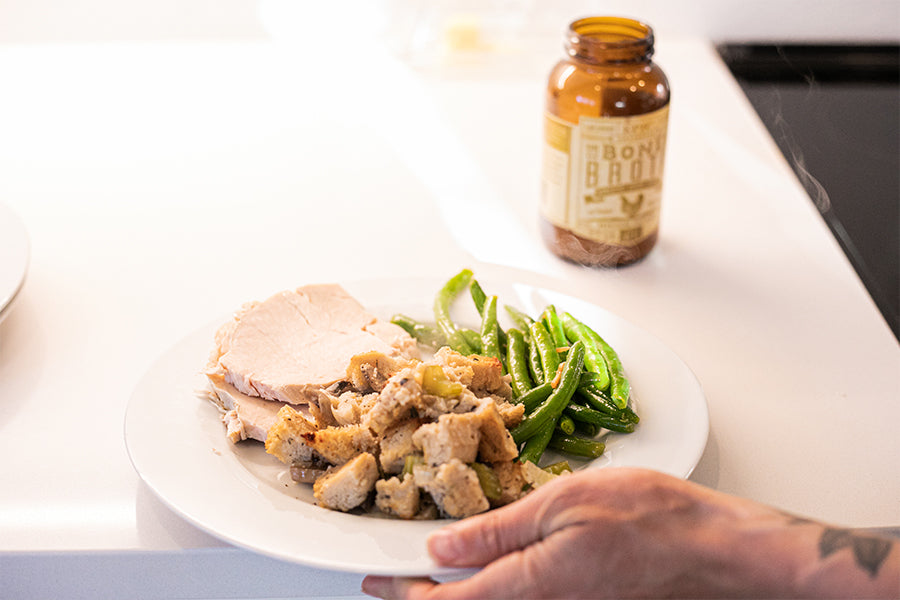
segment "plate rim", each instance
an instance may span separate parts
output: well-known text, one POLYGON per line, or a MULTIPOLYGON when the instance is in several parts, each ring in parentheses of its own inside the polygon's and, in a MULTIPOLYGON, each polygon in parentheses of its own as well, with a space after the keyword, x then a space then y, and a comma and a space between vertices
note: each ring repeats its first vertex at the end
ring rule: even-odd
MULTIPOLYGON (((313 552, 285 553, 241 536, 209 524, 209 520, 195 514, 167 492, 167 484, 161 484, 156 473, 148 473, 146 463, 141 455, 143 448, 135 448, 134 420, 139 408, 141 390, 146 388, 147 380, 178 352, 194 342, 199 345, 200 336, 207 335, 207 349, 212 347, 214 331, 227 317, 211 321, 184 336, 175 344, 158 356, 143 374, 132 392, 124 415, 123 434, 129 460, 140 478, 163 504, 193 525, 219 539, 239 547, 278 559, 317 568, 346 572, 388 574, 411 576, 458 573, 459 569, 437 567, 426 554, 418 564, 411 565, 381 560, 364 563, 357 560, 343 562, 316 556, 313 552)), ((702 457, 709 436, 709 414, 707 401, 699 380, 684 360, 652 333, 593 302, 564 291, 545 287, 547 283, 523 284, 512 278, 500 284, 507 286, 524 285, 536 292, 550 293, 589 305, 606 318, 638 333, 646 340, 651 340, 657 350, 668 354, 689 378, 700 401, 694 408, 699 410, 703 419, 702 435, 693 440, 691 455, 685 459, 687 466, 680 472, 669 473, 685 479, 690 476, 702 457)), ((374 278, 337 282, 356 297, 360 290, 371 289, 375 286, 384 287, 386 282, 402 281, 441 286, 441 278, 423 277, 374 278)), ((375 518, 371 519, 391 523, 396 531, 411 529, 408 525, 396 526, 401 523, 412 523, 425 534, 451 521, 447 520, 412 522, 375 518)), ((359 519, 359 516, 327 511, 330 516, 338 520, 345 518, 359 519)), ((200 375, 206 354, 196 356, 196 376, 200 375)), ((495 284, 493 278, 478 277, 483 286, 495 284)), ((586 468, 605 468, 597 460, 586 468)), ((365 308, 371 308, 364 298, 358 298, 365 308)), ((222 429, 221 438, 224 448, 227 441, 222 429)), ((416 299, 416 304, 423 304, 424 297, 416 299)))
MULTIPOLYGON (((4 203, 0 202, 0 245, 1 255, 13 256, 15 263, 8 263, 7 277, 0 277, 0 321, 4 319, 11 311, 12 306, 24 287, 30 263, 31 253, 31 242, 23 221, 13 210, 4 203)), ((0 276, 5 272, 0 269, 0 276)))

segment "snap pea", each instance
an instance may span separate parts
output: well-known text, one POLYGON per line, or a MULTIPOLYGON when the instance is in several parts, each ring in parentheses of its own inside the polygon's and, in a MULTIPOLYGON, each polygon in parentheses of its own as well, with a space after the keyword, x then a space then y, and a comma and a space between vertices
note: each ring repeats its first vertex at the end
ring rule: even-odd
POLYGON ((594 409, 617 418, 624 421, 629 421, 635 424, 640 423, 640 418, 630 406, 620 410, 608 393, 600 390, 591 384, 590 379, 585 377, 588 373, 584 373, 579 386, 576 391, 576 397, 594 409))
POLYGON ((573 455, 594 458, 601 456, 605 450, 605 445, 603 442, 567 435, 559 431, 555 431, 548 443, 548 447, 573 455))
POLYGON ((423 323, 403 314, 396 314, 391 318, 391 322, 401 327, 419 343, 431 348, 438 348, 445 345, 446 341, 444 336, 438 328, 428 324, 423 323))
POLYGON ((472 279, 469 285, 470 295, 479 314, 483 313, 485 303, 487 299, 487 296, 477 280, 472 279))
POLYGON ((530 461, 537 465, 554 433, 555 427, 555 420, 547 423, 526 441, 519 455, 520 462, 530 461))
POLYGON ((560 363, 559 355, 551 336, 541 321, 536 321, 531 324, 529 329, 531 337, 531 346, 536 347, 540 362, 544 382, 552 381, 555 377, 560 363))
MULTIPOLYGON (((635 429, 635 423, 612 416, 575 403, 572 403, 564 408, 563 416, 567 416, 576 421, 592 423, 608 430, 620 433, 632 433, 635 429)), ((573 432, 567 431, 565 432, 570 434, 573 432)))
MULTIPOLYGON (((484 318, 485 305, 488 299, 488 295, 484 291, 480 284, 477 280, 472 279, 469 284, 470 294, 478 314, 484 318)), ((504 351, 507 344, 506 332, 498 324, 497 333, 500 351, 504 351)))
POLYGON ((518 398, 524 396, 534 385, 529 372, 527 354, 527 348, 522 331, 512 328, 507 331, 508 344, 507 345, 507 368, 510 375, 514 398, 518 398))
POLYGON ((549 422, 555 422, 571 399, 577 387, 584 362, 584 343, 576 342, 570 349, 568 358, 563 367, 559 384, 547 398, 530 414, 525 417, 522 422, 511 431, 512 436, 516 443, 520 443, 526 440, 536 433, 542 426, 549 422))
POLYGON ((607 392, 600 389, 593 373, 585 371, 580 379, 579 385, 576 392, 579 398, 597 410, 613 415, 619 413, 620 411, 607 392))
POLYGON ((569 343, 566 337, 563 326, 555 306, 551 304, 546 307, 542 313, 541 318, 551 336, 557 348, 567 347, 569 343))
POLYGON ((515 323, 516 327, 523 331, 527 341, 529 328, 534 319, 522 311, 510 305, 505 305, 504 307, 512 321, 515 323))
POLYGON ((486 299, 483 309, 481 329, 480 335, 481 339, 481 354, 485 356, 496 358, 501 364, 501 370, 505 374, 506 370, 504 361, 500 350, 499 333, 499 327, 497 319, 497 296, 493 295, 486 299))
POLYGON ((460 332, 471 350, 471 353, 481 353, 481 332, 473 329, 465 328, 460 328, 460 332))
POLYGON ((474 352, 463 334, 450 316, 450 307, 453 301, 470 282, 474 273, 468 269, 464 269, 456 275, 449 279, 437 293, 433 304, 433 308, 436 324, 445 337, 449 346, 454 350, 468 356, 474 352))
MULTIPOLYGON (((624 373, 624 369, 616 351, 596 332, 567 313, 564 313, 561 318, 568 337, 571 326, 573 333, 577 332, 578 339, 587 339, 586 344, 594 347, 602 358, 602 362, 606 365, 609 381, 610 395, 617 407, 624 410, 627 406, 630 394, 630 384, 624 373)), ((592 366, 588 369, 594 370, 592 366)))
POLYGON ((627 409, 630 395, 630 383, 625 375, 621 361, 616 352, 604 339, 594 332, 592 332, 599 347, 601 353, 609 369, 610 385, 610 394, 616 405, 621 409, 627 409))
POLYGON ((542 383, 544 380, 544 374, 542 366, 538 347, 532 343, 528 343, 528 364, 531 376, 535 383, 542 383))
POLYGON ((609 371, 606 363, 592 335, 592 331, 585 325, 573 317, 567 311, 559 315, 567 339, 572 342, 580 340, 584 343, 586 348, 585 357, 586 370, 597 374, 597 387, 602 390, 609 386, 609 371))

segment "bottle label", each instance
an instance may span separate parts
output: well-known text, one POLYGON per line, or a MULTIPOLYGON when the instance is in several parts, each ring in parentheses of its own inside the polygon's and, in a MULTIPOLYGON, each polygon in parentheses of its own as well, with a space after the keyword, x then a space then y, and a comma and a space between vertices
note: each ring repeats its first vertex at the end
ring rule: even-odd
POLYGON ((668 104, 661 109, 642 115, 623 117, 581 117, 576 125, 550 114, 545 114, 543 169, 540 212, 548 221, 581 237, 602 243, 620 246, 635 246, 658 230, 668 116, 668 104))

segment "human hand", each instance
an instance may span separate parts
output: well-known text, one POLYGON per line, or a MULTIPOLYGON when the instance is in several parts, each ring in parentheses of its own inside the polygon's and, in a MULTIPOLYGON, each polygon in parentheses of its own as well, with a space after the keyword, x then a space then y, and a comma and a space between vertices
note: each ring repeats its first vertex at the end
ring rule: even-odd
POLYGON ((368 576, 363 582, 363 592, 384 598, 507 598, 700 597, 836 595, 897 596, 900 552, 892 542, 882 540, 881 551, 862 559, 849 551, 824 554, 821 543, 825 526, 795 518, 769 507, 653 471, 609 468, 584 471, 562 477, 510 505, 448 525, 430 536, 427 548, 438 564, 451 567, 482 567, 466 580, 438 584, 432 580, 368 576))

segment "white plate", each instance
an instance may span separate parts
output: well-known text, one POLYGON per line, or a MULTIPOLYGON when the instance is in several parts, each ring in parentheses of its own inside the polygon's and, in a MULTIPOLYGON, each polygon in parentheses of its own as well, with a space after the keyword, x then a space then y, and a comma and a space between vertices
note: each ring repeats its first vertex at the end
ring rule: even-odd
POLYGON ((25 228, 17 215, 4 205, 0 203, 0 321, 8 314, 10 305, 20 290, 25 279, 29 260, 29 241, 25 228))
MULTIPOLYGON (((418 575, 443 573, 426 554, 426 536, 447 521, 407 521, 340 513, 315 506, 310 486, 292 483, 283 465, 265 453, 260 443, 246 442, 234 446, 226 440, 218 409, 196 395, 206 382, 199 373, 213 344, 213 332, 223 320, 212 323, 189 336, 160 358, 140 382, 130 401, 125 422, 126 445, 133 465, 148 486, 171 508, 198 527, 233 544, 288 561, 326 569, 379 574, 418 575)), ((606 436, 607 453, 582 467, 643 466, 687 478, 704 450, 708 429, 707 407, 700 385, 687 366, 656 338, 597 306, 559 292, 520 283, 479 280, 489 293, 498 294, 501 304, 510 304, 535 315, 549 303, 568 311, 594 328, 617 349, 628 373, 642 420, 634 434, 606 436)), ((436 279, 406 279, 342 284, 375 315, 386 318, 399 311, 421 319, 430 319, 432 298, 442 282, 436 279)), ((454 316, 461 323, 475 323, 472 303, 459 301, 454 316)))

